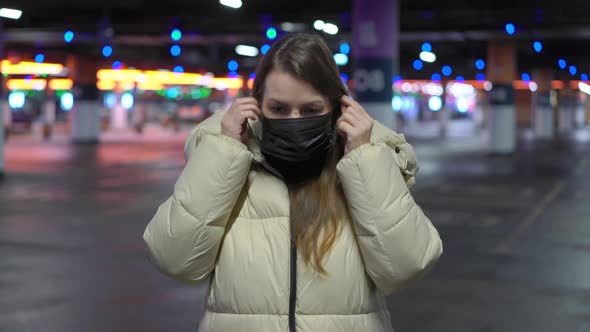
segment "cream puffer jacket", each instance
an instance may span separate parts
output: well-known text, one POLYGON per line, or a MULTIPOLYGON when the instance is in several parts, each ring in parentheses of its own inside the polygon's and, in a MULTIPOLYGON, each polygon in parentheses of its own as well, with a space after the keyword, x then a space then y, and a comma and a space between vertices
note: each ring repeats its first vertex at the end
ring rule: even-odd
POLYGON ((375 121, 370 142, 346 154, 336 166, 351 211, 352 223, 344 222, 345 227, 324 261, 328 277, 322 276, 304 262, 290 241, 288 190, 283 181, 265 169, 257 141, 261 134, 259 123, 250 123, 251 135, 247 145, 220 134, 221 111, 193 129, 185 145, 186 165, 174 187, 173 195, 161 205, 145 230, 144 237, 155 265, 164 273, 184 282, 196 282, 208 279, 209 286, 205 312, 198 331, 225 332, 249 331, 254 332, 296 332, 393 331, 384 296, 398 290, 426 272, 442 253, 442 243, 436 230, 410 194, 409 187, 413 185, 418 167, 414 151, 404 138, 375 121))

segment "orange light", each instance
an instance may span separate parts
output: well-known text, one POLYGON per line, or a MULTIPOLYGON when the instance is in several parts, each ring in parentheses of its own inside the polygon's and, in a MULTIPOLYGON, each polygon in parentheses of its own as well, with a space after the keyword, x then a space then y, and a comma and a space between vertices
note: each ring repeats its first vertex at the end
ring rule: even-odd
POLYGON ((133 90, 135 86, 135 84, 134 82, 126 81, 121 81, 120 83, 119 81, 117 86, 119 89, 128 91, 129 90, 133 90))
POLYGON ((166 71, 146 71, 145 73, 144 80, 140 81, 141 82, 157 83, 161 84, 176 85, 200 85, 203 75, 194 73, 177 73, 166 71))
POLYGON ((247 87, 251 90, 253 89, 254 79, 250 78, 247 82, 247 87))
POLYGON ((8 79, 7 82, 7 88, 10 90, 44 90, 47 85, 47 81, 43 79, 8 79))
POLYGON ((163 84, 157 83, 148 82, 144 82, 142 83, 138 83, 137 86, 138 89, 147 91, 160 90, 165 89, 165 87, 163 84))
POLYGON ((12 75, 41 75, 45 74, 50 75, 57 75, 62 73, 64 68, 62 64, 47 63, 25 62, 21 62, 13 64, 8 60, 2 60, 0 64, 0 70, 3 74, 12 75))
POLYGON ((485 89, 484 84, 485 86, 486 81, 470 80, 466 80, 458 83, 470 84, 469 85, 473 86, 474 89, 479 90, 483 90, 485 89))
POLYGON ((560 90, 564 88, 564 83, 562 81, 554 80, 551 84, 552 89, 560 90))
POLYGON ((582 82, 577 80, 575 81, 570 81, 570 88, 574 89, 578 89, 579 87, 579 83, 582 82))
POLYGON ((111 69, 102 69, 97 72, 97 77, 99 80, 118 81, 126 81, 137 82, 141 77, 142 73, 140 70, 126 69, 115 70, 111 69))
MULTIPOLYGON (((195 73, 177 73, 169 71, 163 71, 149 70, 145 71, 135 70, 123 70, 102 69, 97 72, 97 77, 99 81, 110 82, 119 82, 119 87, 126 89, 134 83, 137 83, 138 88, 146 87, 144 90, 151 90, 165 88, 165 85, 183 85, 204 86, 212 88, 225 89, 239 89, 243 87, 244 83, 241 78, 232 78, 220 77, 216 78, 211 76, 195 73)), ((111 89, 112 84, 108 83, 102 83, 106 90, 111 89)))
POLYGON ((49 88, 52 90, 68 90, 72 89, 73 85, 73 80, 69 79, 51 79, 49 82, 49 88))
POLYGON ((100 80, 97 83, 97 87, 98 89, 103 91, 106 90, 111 90, 115 89, 116 85, 116 82, 112 81, 100 80))
POLYGON ((515 90, 529 90, 529 81, 515 80, 512 85, 515 90))
POLYGON ((243 87, 243 82, 241 78, 214 78, 212 84, 210 87, 218 89, 239 89, 243 87))

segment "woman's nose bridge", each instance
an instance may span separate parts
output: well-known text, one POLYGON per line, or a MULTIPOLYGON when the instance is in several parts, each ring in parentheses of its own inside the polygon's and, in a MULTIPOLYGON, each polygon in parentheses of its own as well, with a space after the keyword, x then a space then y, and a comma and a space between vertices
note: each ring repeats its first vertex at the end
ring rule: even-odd
POLYGON ((301 117, 301 113, 298 107, 294 107, 291 109, 290 116, 288 117, 293 118, 299 118, 301 117))

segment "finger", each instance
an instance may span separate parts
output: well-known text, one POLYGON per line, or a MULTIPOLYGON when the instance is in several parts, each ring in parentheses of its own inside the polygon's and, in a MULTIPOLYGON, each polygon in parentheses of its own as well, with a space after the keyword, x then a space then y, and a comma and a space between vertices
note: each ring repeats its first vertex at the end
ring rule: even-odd
POLYGON ((237 102, 239 104, 254 104, 258 105, 258 100, 252 97, 241 97, 243 98, 238 98, 234 101, 237 102))
POLYGON ((240 124, 242 124, 248 119, 255 121, 258 121, 258 116, 254 111, 250 110, 245 110, 241 112, 240 112, 238 116, 239 116, 240 124))
POLYGON ((362 109, 362 106, 357 102, 350 97, 346 95, 345 95, 341 97, 341 102, 346 105, 349 106, 357 108, 362 109))
POLYGON ((353 123, 352 123, 354 127, 360 128, 364 127, 369 128, 367 127, 372 127, 373 123, 373 119, 368 115, 364 112, 352 107, 347 107, 344 113, 344 114, 348 114, 352 119, 353 123))
POLYGON ((354 132, 354 127, 349 123, 345 121, 341 121, 337 123, 337 129, 338 133, 347 138, 351 136, 354 132))
POLYGON ((341 99, 342 103, 348 107, 351 107, 355 113, 357 113, 366 119, 372 122, 373 119, 359 103, 348 96, 343 96, 341 99))
POLYGON ((240 113, 246 111, 251 111, 255 113, 257 117, 261 117, 262 115, 261 111, 260 110, 256 105, 248 104, 244 104, 242 105, 238 105, 236 108, 236 112, 240 113))
POLYGON ((346 114, 350 116, 354 119, 358 121, 362 121, 364 118, 362 114, 357 108, 350 106, 346 108, 344 114, 346 114))
POLYGON ((353 115, 353 114, 349 112, 344 112, 346 113, 343 113, 337 122, 343 121, 347 122, 352 126, 354 127, 355 125, 356 119, 353 115))

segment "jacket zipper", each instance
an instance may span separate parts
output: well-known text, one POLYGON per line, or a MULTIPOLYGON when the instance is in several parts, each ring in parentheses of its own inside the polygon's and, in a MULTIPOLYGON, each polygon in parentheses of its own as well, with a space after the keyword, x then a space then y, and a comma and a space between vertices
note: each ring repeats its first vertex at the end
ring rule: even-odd
POLYGON ((296 332, 295 315, 296 304, 297 282, 297 251, 295 243, 291 239, 290 262, 290 286, 289 309, 289 332, 296 332))
MULTIPOLYGON (((289 307, 289 313, 288 320, 289 332, 296 332, 295 312, 296 306, 297 282, 297 249, 294 241, 290 239, 291 244, 290 247, 290 284, 289 307)), ((276 176, 281 179, 283 179, 282 175, 271 166, 264 160, 260 164, 268 171, 276 176)))

